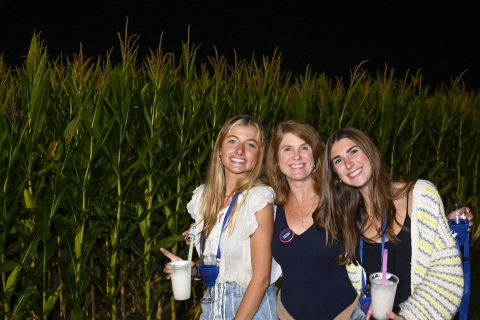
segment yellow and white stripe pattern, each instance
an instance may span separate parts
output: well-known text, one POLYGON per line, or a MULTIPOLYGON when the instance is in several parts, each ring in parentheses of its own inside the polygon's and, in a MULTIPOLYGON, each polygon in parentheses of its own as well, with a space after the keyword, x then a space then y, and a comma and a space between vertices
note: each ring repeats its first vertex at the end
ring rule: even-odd
MULTIPOLYGON (((400 314, 407 319, 453 319, 460 305, 463 294, 464 281, 462 265, 456 242, 447 223, 441 198, 436 188, 431 182, 424 180, 418 180, 413 190, 411 228, 412 247, 411 270, 411 287, 412 295, 400 305, 401 309, 400 314)), ((361 278, 362 266, 347 265, 347 271, 355 289, 361 288, 361 278)))

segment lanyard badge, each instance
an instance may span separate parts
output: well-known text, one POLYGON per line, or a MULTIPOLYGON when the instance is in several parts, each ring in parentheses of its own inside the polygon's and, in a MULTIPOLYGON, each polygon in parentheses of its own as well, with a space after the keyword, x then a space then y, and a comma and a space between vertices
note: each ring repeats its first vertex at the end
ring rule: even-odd
MULTIPOLYGON (((370 308, 371 300, 371 295, 370 286, 367 286, 364 276, 364 270, 362 270, 362 290, 359 301, 361 305, 362 311, 366 314, 370 308)), ((382 225, 382 243, 381 247, 382 259, 383 261, 383 253, 385 244, 386 236, 386 225, 385 212, 383 212, 384 219, 382 225)), ((363 266, 363 242, 364 244, 363 235, 364 231, 363 226, 361 230, 362 236, 361 234, 359 242, 360 250, 360 262, 363 266)), ((362 222, 363 224, 363 217, 362 222)))
MULTIPOLYGON (((219 265, 200 265, 198 268, 204 284, 208 286, 214 285, 218 276, 219 272, 219 265)), ((220 231, 218 244, 217 249, 216 260, 219 261, 221 257, 220 242, 221 237, 234 205, 240 193, 234 194, 234 196, 230 204, 226 214, 220 231)), ((203 260, 203 252, 204 238, 203 233, 200 240, 200 252, 203 260)))
POLYGON ((361 295, 359 300, 361 305, 362 310, 366 315, 370 307, 371 301, 371 297, 370 286, 366 286, 362 288, 362 290, 361 295))

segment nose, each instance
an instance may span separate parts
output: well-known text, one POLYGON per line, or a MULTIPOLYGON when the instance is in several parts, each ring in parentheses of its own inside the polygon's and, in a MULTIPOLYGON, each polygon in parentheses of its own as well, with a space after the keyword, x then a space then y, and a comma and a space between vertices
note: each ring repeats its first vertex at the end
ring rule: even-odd
POLYGON ((236 149, 235 152, 240 155, 242 155, 244 152, 244 146, 243 144, 239 144, 236 149))
POLYGON ((344 163, 345 163, 345 167, 347 168, 351 168, 353 165, 353 161, 349 160, 351 159, 345 158, 344 163))
POLYGON ((297 160, 301 158, 301 156, 299 152, 298 151, 294 151, 293 159, 297 160))

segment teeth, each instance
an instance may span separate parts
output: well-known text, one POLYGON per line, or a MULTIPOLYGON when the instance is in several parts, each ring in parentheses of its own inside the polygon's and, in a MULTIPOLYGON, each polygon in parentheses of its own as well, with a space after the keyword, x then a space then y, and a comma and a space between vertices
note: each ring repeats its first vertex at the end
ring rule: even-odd
POLYGON ((233 158, 231 158, 232 161, 241 163, 245 163, 246 162, 245 159, 233 158))
POLYGON ((348 175, 351 177, 356 177, 354 176, 358 175, 361 170, 361 168, 360 168, 356 170, 350 174, 348 175))
POLYGON ((290 167, 294 169, 303 168, 304 166, 304 164, 298 164, 296 165, 291 165, 290 167))

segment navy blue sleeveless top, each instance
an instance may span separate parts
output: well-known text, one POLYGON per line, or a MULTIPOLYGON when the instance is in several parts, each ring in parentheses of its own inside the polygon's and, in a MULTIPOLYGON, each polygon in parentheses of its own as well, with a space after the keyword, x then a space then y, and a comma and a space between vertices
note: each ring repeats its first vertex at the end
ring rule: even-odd
POLYGON ((299 236, 295 234, 292 240, 286 243, 280 242, 279 234, 288 227, 284 207, 277 207, 272 244, 272 252, 275 259, 281 266, 283 274, 281 290, 281 299, 286 309, 293 318, 305 320, 314 319, 333 319, 353 302, 357 295, 348 277, 346 267, 337 265, 337 257, 342 248, 340 244, 329 247, 324 251, 326 240, 326 235, 324 231, 320 231, 313 225, 299 236))
MULTIPOLYGON (((389 241, 385 241, 385 248, 388 249, 387 271, 396 275, 399 279, 394 302, 394 306, 396 306, 408 299, 411 294, 411 257, 412 253, 411 248, 411 233, 403 229, 396 235, 400 242, 396 243, 389 241)), ((367 285, 371 285, 368 278, 372 273, 381 271, 381 243, 371 243, 364 241, 363 265, 367 276, 367 285)), ((404 227, 411 228, 411 219, 407 212, 404 223, 404 227)))

